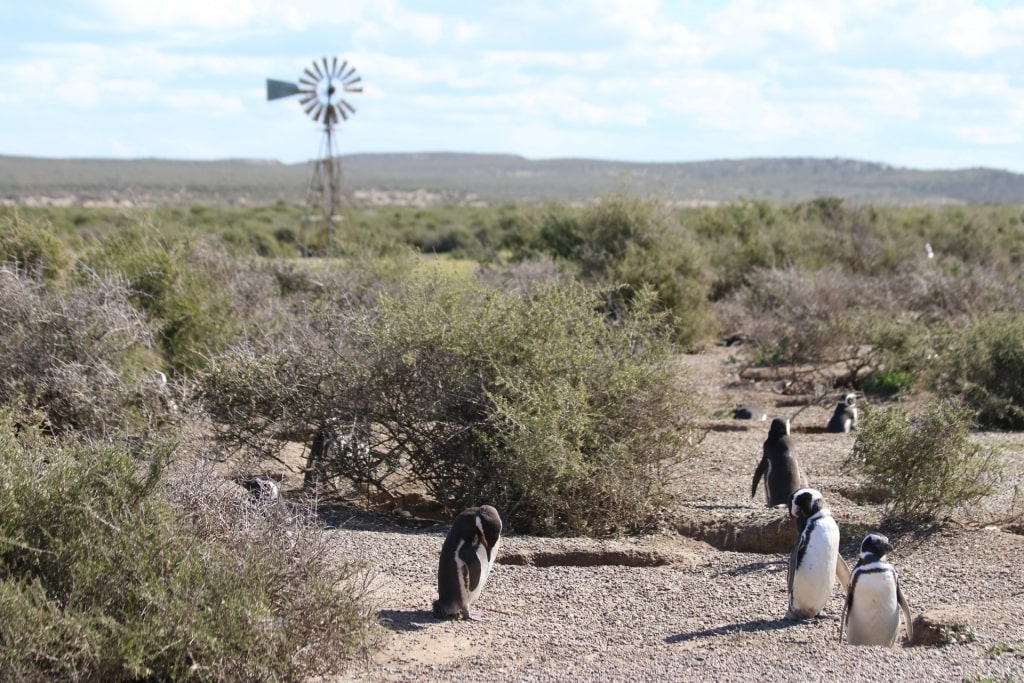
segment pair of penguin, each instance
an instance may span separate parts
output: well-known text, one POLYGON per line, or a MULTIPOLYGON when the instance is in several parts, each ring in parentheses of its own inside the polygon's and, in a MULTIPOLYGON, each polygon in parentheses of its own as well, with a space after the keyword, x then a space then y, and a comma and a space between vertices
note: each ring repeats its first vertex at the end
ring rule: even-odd
POLYGON ((821 614, 832 593, 834 579, 838 579, 847 593, 840 618, 840 641, 845 631, 847 642, 853 645, 874 645, 891 647, 896 643, 902 612, 909 641, 913 639, 913 624, 909 607, 900 587, 896 569, 884 559, 894 549, 886 536, 870 532, 862 541, 858 561, 852 573, 839 553, 839 528, 819 491, 804 487, 793 494, 789 513, 796 521, 801 534, 790 556, 788 578, 789 605, 786 619, 804 619, 821 614))
POLYGON ((852 573, 839 553, 839 528, 819 491, 806 487, 806 479, 796 459, 787 421, 777 418, 772 421, 752 483, 751 498, 755 495, 759 483, 763 480, 767 507, 772 507, 786 503, 799 531, 799 538, 791 554, 787 579, 789 599, 786 619, 802 619, 819 615, 832 594, 834 577, 839 580, 846 592, 846 599, 840 621, 840 638, 846 630, 848 643, 858 645, 894 645, 898 631, 900 610, 904 615, 908 636, 912 640, 912 622, 908 605, 899 586, 896 570, 884 559, 892 547, 887 538, 878 533, 868 534, 862 541, 859 560, 852 573))
POLYGON ((478 620, 471 612, 471 608, 482 592, 495 561, 501 537, 502 523, 496 508, 488 505, 466 509, 456 516, 442 546, 438 567, 438 599, 433 602, 433 613, 436 618, 443 619, 460 618, 478 620))

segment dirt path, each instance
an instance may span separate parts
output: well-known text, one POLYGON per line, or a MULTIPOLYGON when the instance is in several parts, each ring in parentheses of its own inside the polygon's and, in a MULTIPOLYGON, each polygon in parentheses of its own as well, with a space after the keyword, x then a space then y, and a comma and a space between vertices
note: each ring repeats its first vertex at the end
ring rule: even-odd
MULTIPOLYGON (((797 681, 836 680, 1009 681, 1024 678, 1024 536, 981 525, 956 525, 926 530, 885 528, 897 551, 892 558, 914 612, 947 625, 946 639, 963 641, 945 646, 902 645, 892 650, 858 648, 837 643, 842 590, 837 586, 825 617, 801 623, 785 622, 788 525, 779 510, 765 510, 749 497, 751 478, 768 425, 713 420, 700 452, 679 481, 676 502, 659 534, 611 541, 505 536, 499 562, 478 605, 483 622, 439 622, 432 617, 437 557, 447 525, 417 531, 353 516, 333 532, 348 555, 365 559, 375 568, 378 613, 387 631, 386 645, 365 670, 343 679, 365 681, 698 681, 721 680, 797 681), (758 538, 764 546, 760 552, 737 552, 758 538), (712 540, 713 545, 681 534, 680 530, 712 540)), ((794 432, 799 458, 814 486, 822 490, 844 532, 843 555, 852 566, 862 532, 877 527, 881 510, 857 505, 843 495, 854 480, 840 468, 853 443, 853 436, 824 434, 811 428, 827 420, 828 410, 815 408, 803 412, 794 432)), ((712 402, 723 408, 754 397, 768 404, 779 395, 758 385, 729 389, 733 379, 726 351, 689 360, 712 402)), ((997 434, 978 437, 1000 443, 1017 466, 1024 461, 1024 435, 997 434)))

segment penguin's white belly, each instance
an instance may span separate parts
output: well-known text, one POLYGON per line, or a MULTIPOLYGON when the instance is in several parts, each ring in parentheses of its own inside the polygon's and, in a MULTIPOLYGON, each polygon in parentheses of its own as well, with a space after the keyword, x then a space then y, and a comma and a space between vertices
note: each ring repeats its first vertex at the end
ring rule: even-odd
POLYGON ((895 643, 899 628, 900 614, 894 577, 889 571, 859 575, 856 582, 852 608, 847 613, 847 640, 851 645, 877 645, 890 647, 895 643))
POLYGON ((489 560, 486 546, 482 543, 477 543, 475 548, 477 559, 480 565, 480 579, 478 585, 470 588, 468 595, 468 602, 471 606, 478 599, 488 579, 500 543, 500 539, 495 545, 491 553, 491 557, 489 560))
POLYGON ((833 519, 820 520, 813 530, 805 552, 793 578, 790 611, 802 617, 811 617, 821 612, 833 592, 833 585, 835 580, 839 541, 839 530, 833 519))

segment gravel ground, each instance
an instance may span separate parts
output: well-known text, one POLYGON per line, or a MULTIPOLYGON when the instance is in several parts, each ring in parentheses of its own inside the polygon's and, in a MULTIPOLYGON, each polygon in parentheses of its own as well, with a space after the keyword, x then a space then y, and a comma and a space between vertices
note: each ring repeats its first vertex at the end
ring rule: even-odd
MULTIPOLYGON (((750 484, 768 424, 712 420, 698 456, 681 473, 676 500, 658 533, 612 541, 504 536, 497 565, 476 608, 485 621, 437 621, 429 611, 436 594, 436 564, 447 525, 413 531, 370 516, 342 518, 333 533, 346 556, 365 558, 373 568, 376 604, 387 635, 384 648, 368 666, 343 680, 372 681, 689 681, 732 680, 783 681, 983 681, 1019 681, 1024 675, 1024 537, 991 523, 1010 505, 1005 494, 990 501, 987 510, 965 511, 965 522, 928 529, 885 529, 896 549, 892 557, 913 612, 961 630, 967 642, 938 646, 902 644, 893 649, 854 647, 837 643, 842 590, 837 584, 825 616, 805 622, 785 622, 788 549, 784 512, 759 507, 763 498, 749 499, 750 484), (772 527, 784 532, 767 535, 763 552, 735 552, 736 539, 772 527), (734 529, 716 546, 678 532, 734 529), (595 564, 604 560, 649 565, 595 564)), ((877 527, 881 510, 857 505, 842 495, 854 481, 839 468, 853 444, 853 436, 819 433, 830 411, 811 407, 793 424, 797 455, 813 486, 822 491, 844 533, 842 553, 852 567, 863 530, 877 527)), ((724 408, 753 398, 784 417, 796 412, 777 395, 758 386, 737 384, 724 349, 686 359, 693 375, 707 393, 706 404, 724 408)), ((1024 455, 1024 434, 984 434, 978 438, 1003 447, 1020 475, 1024 455)))

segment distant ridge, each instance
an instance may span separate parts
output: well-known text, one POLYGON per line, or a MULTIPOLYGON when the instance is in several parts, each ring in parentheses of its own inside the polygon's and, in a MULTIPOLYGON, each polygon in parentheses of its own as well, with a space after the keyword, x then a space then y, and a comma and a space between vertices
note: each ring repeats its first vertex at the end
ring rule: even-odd
MULTIPOLYGON (((382 194, 393 197, 429 195, 435 202, 503 202, 584 201, 613 191, 655 196, 682 203, 706 203, 748 199, 789 202, 833 195, 857 202, 885 204, 998 203, 1024 204, 1024 175, 986 168, 928 171, 894 167, 880 163, 834 158, 760 158, 669 163, 642 163, 581 159, 530 160, 516 155, 426 152, 422 153, 359 154, 342 156, 345 190, 358 203, 382 194)), ((242 159, 203 161, 148 159, 64 159, 0 156, 0 202, 7 204, 38 203, 50 200, 66 203, 120 202, 141 204, 182 203, 264 204, 278 201, 302 203, 312 170, 311 163, 287 164, 272 160, 242 159)))

